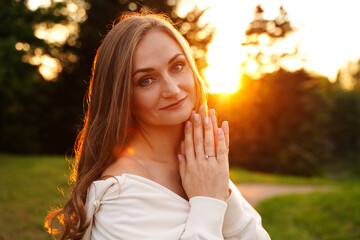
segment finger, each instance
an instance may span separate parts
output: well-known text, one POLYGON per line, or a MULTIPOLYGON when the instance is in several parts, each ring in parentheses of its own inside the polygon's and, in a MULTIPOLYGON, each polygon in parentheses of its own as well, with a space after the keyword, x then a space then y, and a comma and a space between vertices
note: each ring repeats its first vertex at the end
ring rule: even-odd
POLYGON ((204 134, 205 138, 204 142, 205 144, 204 149, 205 147, 205 153, 210 156, 213 155, 215 155, 215 151, 214 136, 212 124, 209 118, 205 116, 204 121, 204 129, 205 133, 204 134))
POLYGON ((181 179, 183 179, 184 175, 185 177, 186 165, 186 161, 184 155, 180 154, 178 154, 179 166, 179 171, 181 179))
POLYGON ((217 133, 217 159, 219 163, 219 164, 223 164, 228 165, 228 154, 226 145, 225 136, 223 131, 222 128, 218 128, 217 133))
POLYGON ((206 106, 205 105, 201 105, 199 108, 199 112, 201 119, 204 119, 206 116, 206 106))
POLYGON ((194 121, 194 114, 196 113, 195 110, 192 110, 189 120, 194 121))
POLYGON ((185 155, 185 142, 183 141, 181 141, 180 149, 180 153, 183 155, 185 155))
POLYGON ((194 141, 195 155, 196 159, 200 159, 204 156, 204 152, 203 135, 203 128, 201 119, 199 114, 194 114, 194 123, 193 121, 194 129, 194 141))
POLYGON ((184 146, 184 150, 185 156, 187 160, 187 164, 191 163, 195 158, 194 148, 193 137, 193 129, 191 121, 187 121, 185 124, 185 135, 184 146))
POLYGON ((216 116, 215 111, 214 109, 210 109, 208 113, 209 115, 210 120, 211 120, 213 131, 213 133, 215 137, 214 136, 215 147, 216 149, 217 141, 217 129, 218 129, 216 116))
POLYGON ((216 114, 214 109, 210 109, 208 113, 209 117, 211 120, 212 121, 214 130, 215 130, 215 127, 217 131, 217 123, 216 114))
POLYGON ((226 146, 228 150, 229 148, 229 125, 227 121, 224 121, 222 124, 222 128, 225 138, 226 146))

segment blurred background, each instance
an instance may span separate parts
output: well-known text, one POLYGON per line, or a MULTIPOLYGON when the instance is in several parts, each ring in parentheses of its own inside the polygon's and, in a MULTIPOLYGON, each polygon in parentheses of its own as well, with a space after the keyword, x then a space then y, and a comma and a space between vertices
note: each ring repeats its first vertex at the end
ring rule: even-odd
POLYGON ((167 13, 190 44, 198 67, 210 90, 209 105, 216 109, 220 120, 229 120, 231 131, 230 161, 232 180, 238 184, 250 184, 298 186, 327 186, 331 190, 277 196, 257 203, 255 207, 263 217, 263 224, 273 239, 360 239, 360 120, 360 49, 359 14, 360 2, 356 0, 335 1, 226 0, 222 1, 208 0, 105 0, 7 0, 0 3, 0 239, 51 239, 43 227, 43 221, 49 208, 63 204, 68 192, 67 182, 69 173, 67 159, 71 159, 74 141, 82 124, 84 95, 89 84, 93 59, 102 39, 111 28, 112 21, 125 11, 138 11, 146 9, 167 13))

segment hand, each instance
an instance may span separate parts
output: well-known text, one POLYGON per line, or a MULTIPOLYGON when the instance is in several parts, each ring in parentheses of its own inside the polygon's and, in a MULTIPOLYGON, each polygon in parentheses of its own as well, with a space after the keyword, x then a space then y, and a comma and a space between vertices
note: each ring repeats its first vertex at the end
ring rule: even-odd
POLYGON ((221 128, 217 127, 215 112, 213 109, 209 110, 209 117, 206 116, 206 106, 201 106, 199 110, 199 114, 193 112, 189 120, 185 125, 185 137, 181 147, 181 154, 179 154, 179 169, 183 187, 189 199, 196 196, 205 196, 215 198, 226 201, 228 197, 229 181, 229 166, 228 157, 229 135, 229 129, 227 121, 223 122, 221 128), (209 157, 205 157, 206 153, 209 157))

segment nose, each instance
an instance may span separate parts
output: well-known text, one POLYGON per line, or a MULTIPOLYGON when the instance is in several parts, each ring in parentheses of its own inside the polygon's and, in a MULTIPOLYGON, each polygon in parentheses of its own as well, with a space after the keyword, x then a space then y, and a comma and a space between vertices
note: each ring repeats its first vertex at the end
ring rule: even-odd
POLYGON ((162 92, 162 96, 165 98, 177 97, 179 95, 180 91, 180 89, 178 85, 176 80, 172 77, 167 74, 163 77, 162 92))

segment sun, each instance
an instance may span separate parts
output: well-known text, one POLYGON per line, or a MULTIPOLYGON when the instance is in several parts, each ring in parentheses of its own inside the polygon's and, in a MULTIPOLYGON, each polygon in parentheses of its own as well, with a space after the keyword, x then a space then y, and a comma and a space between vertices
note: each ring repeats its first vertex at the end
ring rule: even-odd
POLYGON ((229 59, 229 57, 225 57, 226 60, 218 58, 214 58, 209 60, 209 66, 205 69, 204 73, 206 82, 209 84, 209 93, 233 93, 237 91, 240 87, 240 79, 241 75, 240 68, 240 64, 236 58, 229 59))
POLYGON ((220 22, 212 21, 216 28, 216 31, 213 40, 208 47, 209 50, 207 54, 208 67, 204 71, 205 79, 209 85, 209 89, 210 93, 234 93, 240 88, 241 66, 241 62, 242 48, 240 40, 240 32, 236 33, 230 29, 224 28, 220 22))
POLYGON ((216 28, 213 40, 208 47, 207 58, 208 66, 204 71, 205 80, 209 85, 209 93, 234 93, 238 91, 241 86, 240 80, 243 73, 241 71, 241 64, 247 59, 246 51, 241 43, 245 41, 245 31, 249 22, 253 19, 253 12, 244 10, 254 7, 255 9, 255 3, 246 3, 246 1, 233 1, 229 2, 217 1, 205 1, 197 0, 209 7, 208 9, 200 21, 208 22, 216 28))

